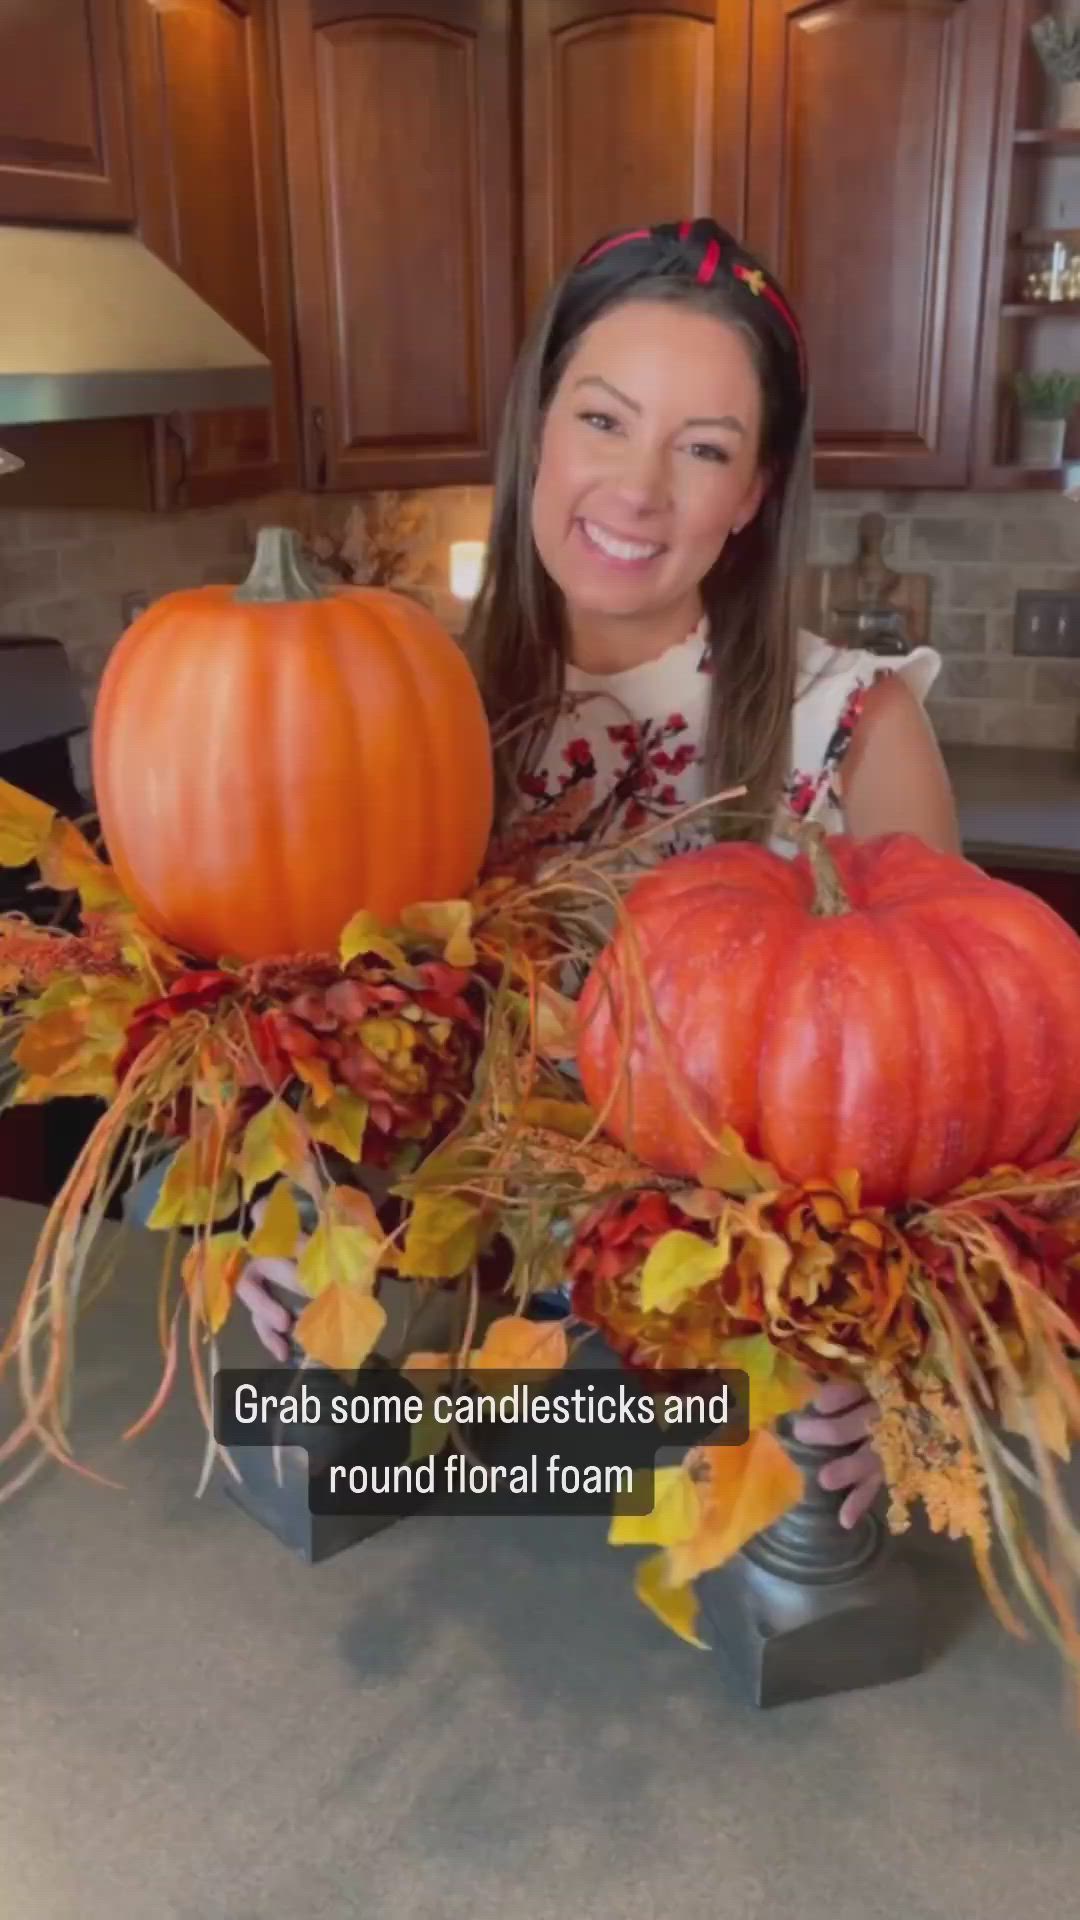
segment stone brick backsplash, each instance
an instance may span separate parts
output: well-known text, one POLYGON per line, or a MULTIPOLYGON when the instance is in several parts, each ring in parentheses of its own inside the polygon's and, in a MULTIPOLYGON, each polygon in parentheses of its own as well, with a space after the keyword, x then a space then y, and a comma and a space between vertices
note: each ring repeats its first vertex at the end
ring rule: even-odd
MULTIPOLYGON (((885 557, 896 570, 926 572, 932 579, 931 639, 945 660, 929 709, 942 741, 1073 749, 1080 725, 1080 663, 1016 658, 1012 650, 1015 594, 1025 588, 1080 589, 1080 507, 1053 495, 893 494, 820 494, 814 503, 810 559, 819 564, 853 559, 859 515, 871 509, 885 514, 889 530, 885 557)), ((50 634, 65 643, 90 710, 105 659, 124 625, 133 597, 154 597, 183 586, 243 578, 260 524, 294 524, 311 544, 340 544, 355 503, 340 498, 287 494, 242 505, 165 516, 0 509, 0 632, 50 634)), ((485 536, 490 502, 487 489, 450 489, 423 494, 431 531, 414 578, 441 619, 459 631, 465 611, 448 593, 449 546, 452 540, 485 536)))

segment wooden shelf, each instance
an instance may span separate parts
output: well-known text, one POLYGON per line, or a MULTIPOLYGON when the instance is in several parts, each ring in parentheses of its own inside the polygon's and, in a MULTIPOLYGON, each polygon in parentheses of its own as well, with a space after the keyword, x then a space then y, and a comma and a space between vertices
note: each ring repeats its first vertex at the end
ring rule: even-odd
POLYGON ((1051 302, 1005 303, 1001 310, 1003 318, 1064 318, 1080 316, 1080 300, 1051 302))
POLYGON ((1016 465, 996 466, 978 471, 974 476, 973 487, 974 491, 1031 491, 1064 492, 1080 486, 1080 462, 1066 461, 1063 466, 1046 469, 1025 468, 1016 465))
POLYGON ((1023 129, 1015 131, 1014 142, 1018 147, 1048 151, 1073 151, 1080 154, 1080 129, 1066 128, 1047 128, 1043 129, 1023 129))

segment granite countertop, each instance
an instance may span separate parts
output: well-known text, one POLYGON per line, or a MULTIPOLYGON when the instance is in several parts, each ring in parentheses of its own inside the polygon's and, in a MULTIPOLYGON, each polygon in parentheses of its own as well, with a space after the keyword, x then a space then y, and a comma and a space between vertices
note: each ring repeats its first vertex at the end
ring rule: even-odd
POLYGON ((955 793, 965 854, 977 861, 1080 872, 1080 754, 989 747, 967 746, 942 749, 955 793))

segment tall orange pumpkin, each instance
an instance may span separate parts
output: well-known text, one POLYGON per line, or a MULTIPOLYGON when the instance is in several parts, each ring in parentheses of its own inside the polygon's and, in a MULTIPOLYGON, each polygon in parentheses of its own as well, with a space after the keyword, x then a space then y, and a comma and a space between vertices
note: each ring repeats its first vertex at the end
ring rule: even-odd
POLYGON ((350 915, 365 908, 388 923, 412 902, 458 897, 476 880, 492 826, 493 779, 490 735, 477 684, 459 647, 428 612, 400 594, 380 589, 324 588, 305 572, 296 535, 271 528, 260 533, 252 574, 240 589, 212 586, 171 594, 156 603, 125 632, 106 664, 93 725, 93 769, 97 803, 109 857, 128 896, 151 928, 205 960, 333 950, 350 915))
POLYGON ((1001 1162, 1031 1165, 1059 1151, 1080 1118, 1080 939, 1041 900, 906 836, 889 836, 867 844, 833 839, 812 859, 785 860, 761 847, 723 845, 670 860, 639 882, 627 901, 641 967, 638 973, 622 930, 594 969, 580 1001, 579 1068, 588 1099, 599 1109, 615 1094, 608 1130, 647 1164, 669 1174, 699 1177, 715 1154, 691 1120, 692 1112, 715 1137, 726 1124, 793 1182, 859 1169, 866 1201, 886 1205, 937 1195, 1001 1162))

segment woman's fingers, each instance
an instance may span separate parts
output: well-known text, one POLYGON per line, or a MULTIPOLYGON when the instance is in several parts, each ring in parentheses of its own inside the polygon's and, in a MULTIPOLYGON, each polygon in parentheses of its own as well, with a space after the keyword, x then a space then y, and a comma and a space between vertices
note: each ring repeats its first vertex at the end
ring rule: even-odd
POLYGON ((808 1445, 847 1447, 866 1439, 873 1429, 877 1415, 876 1403, 863 1395, 854 1406, 849 1406, 848 1410, 828 1415, 802 1414, 793 1419, 793 1431, 796 1439, 808 1445))
POLYGON ((810 1404, 814 1411, 823 1415, 835 1415, 867 1401, 868 1397, 865 1390, 858 1382, 835 1380, 823 1384, 810 1404))
POLYGON ((250 1313, 254 1329, 261 1344, 278 1362, 287 1363, 290 1357, 290 1339, 295 1317, 286 1306, 273 1298, 265 1288, 267 1262, 249 1263, 237 1284, 236 1293, 250 1313))

